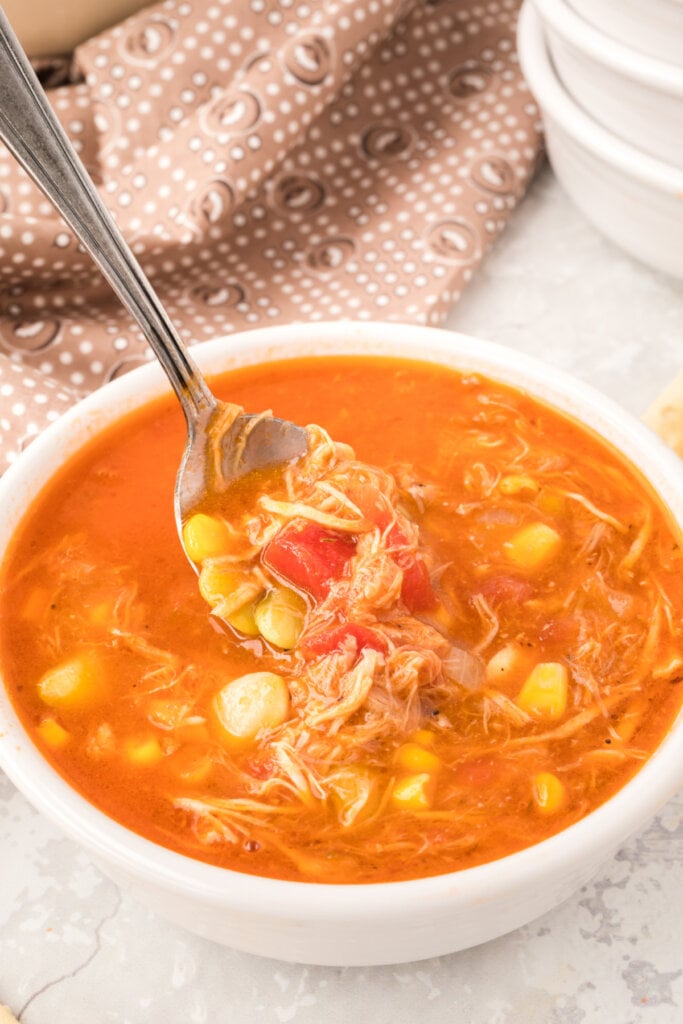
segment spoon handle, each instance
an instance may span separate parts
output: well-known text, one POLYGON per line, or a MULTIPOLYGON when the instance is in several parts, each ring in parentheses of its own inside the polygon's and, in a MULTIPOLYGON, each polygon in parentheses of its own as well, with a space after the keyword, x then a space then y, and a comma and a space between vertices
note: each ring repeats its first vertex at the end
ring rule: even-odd
POLYGON ((122 237, 54 113, 32 68, 3 12, 0 7, 0 137, 58 211, 90 254, 107 280, 138 324, 165 371, 180 400, 190 429, 194 427, 197 417, 212 410, 215 400, 135 257, 122 237))

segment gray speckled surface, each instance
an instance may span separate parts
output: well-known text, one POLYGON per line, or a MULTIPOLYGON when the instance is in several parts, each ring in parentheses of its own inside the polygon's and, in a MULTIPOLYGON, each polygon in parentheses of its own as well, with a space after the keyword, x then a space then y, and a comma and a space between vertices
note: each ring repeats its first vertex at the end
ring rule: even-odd
MULTIPOLYGON (((27 1024, 220 1024, 254 1022, 413 1024, 418 1020, 434 1024, 672 1024, 683 1022, 683 793, 669 803, 650 825, 629 841, 591 883, 561 907, 511 935, 461 954, 401 967, 339 969, 288 965, 226 950, 174 928, 131 901, 99 873, 80 850, 36 813, 0 774, 0 998, 27 1024)), ((597 235, 572 208, 548 171, 543 173, 507 233, 448 322, 449 327, 512 345, 576 373, 639 414, 683 363, 683 288, 630 261, 597 235)))

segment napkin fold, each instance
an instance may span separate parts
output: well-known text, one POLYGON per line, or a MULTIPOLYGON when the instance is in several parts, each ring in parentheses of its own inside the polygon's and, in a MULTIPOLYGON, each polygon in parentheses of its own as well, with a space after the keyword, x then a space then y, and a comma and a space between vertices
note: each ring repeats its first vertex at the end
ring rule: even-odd
MULTIPOLYGON (((518 68, 514 39, 519 0, 301 0, 171 0, 151 7, 77 48, 69 67, 41 68, 53 107, 187 343, 281 321, 380 319, 437 324, 457 299, 524 192, 536 168, 541 147, 538 113, 518 68)), ((4 148, 0 147, 0 466, 10 463, 25 444, 74 399, 151 357, 145 342, 67 227, 4 148)))

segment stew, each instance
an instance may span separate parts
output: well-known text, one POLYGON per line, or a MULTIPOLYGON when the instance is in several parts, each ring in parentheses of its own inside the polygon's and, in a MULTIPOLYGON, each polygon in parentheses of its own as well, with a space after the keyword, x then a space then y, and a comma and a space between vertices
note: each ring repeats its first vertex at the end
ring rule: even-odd
POLYGON ((200 574, 191 572, 175 534, 171 494, 183 443, 183 422, 171 401, 156 402, 111 427, 58 472, 27 514, 0 576, 0 660, 8 690, 35 742, 70 783, 104 812, 155 842, 216 865, 280 878, 339 883, 398 880, 451 871, 492 860, 546 838, 586 815, 623 785, 661 741, 679 708, 683 691, 683 569, 679 537, 644 481, 617 453, 577 424, 510 387, 425 363, 357 357, 286 361, 227 374, 215 387, 249 410, 263 409, 312 427, 309 453, 279 473, 259 474, 189 517, 183 529, 200 574))

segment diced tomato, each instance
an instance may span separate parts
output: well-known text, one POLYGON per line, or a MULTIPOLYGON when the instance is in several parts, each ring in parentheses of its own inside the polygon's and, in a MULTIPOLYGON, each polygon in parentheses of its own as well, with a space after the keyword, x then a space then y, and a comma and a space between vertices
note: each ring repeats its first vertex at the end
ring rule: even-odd
POLYGON ((384 636, 374 630, 357 624, 349 623, 321 631, 307 637, 302 644, 303 652, 317 655, 321 655, 343 650, 350 641, 354 639, 358 655, 364 648, 370 648, 385 654, 388 649, 388 644, 384 636))
POLYGON ((387 537, 387 543, 390 548, 396 548, 393 558, 403 573, 403 578, 401 590, 401 598, 406 607, 411 613, 430 610, 435 605, 436 599, 427 568, 421 556, 406 549, 407 539, 398 526, 394 525, 389 531, 387 537))
MULTIPOLYGON (((409 543, 398 525, 392 525, 387 534, 387 545, 395 549, 394 560, 403 572, 401 595, 402 601, 410 612, 426 611, 434 607, 436 598, 425 563, 419 554, 403 550, 409 543)), ((351 492, 350 496, 362 511, 363 515, 382 530, 386 529, 391 520, 392 512, 386 498, 374 487, 368 486, 351 492)))
POLYGON ((528 581, 512 575, 497 575, 484 580, 479 588, 484 597, 494 605, 499 605, 509 601, 520 604, 532 598, 534 594, 533 585, 528 581))
POLYGON ((296 587, 305 591, 315 598, 321 600, 328 594, 331 584, 342 576, 347 563, 356 552, 356 538, 312 523, 295 521, 283 528, 267 546, 263 556, 266 566, 296 587))
POLYGON ((419 555, 409 554, 396 555, 395 560, 403 572, 403 578, 401 590, 401 597, 407 609, 412 613, 426 611, 434 607, 436 598, 425 563, 419 555))

